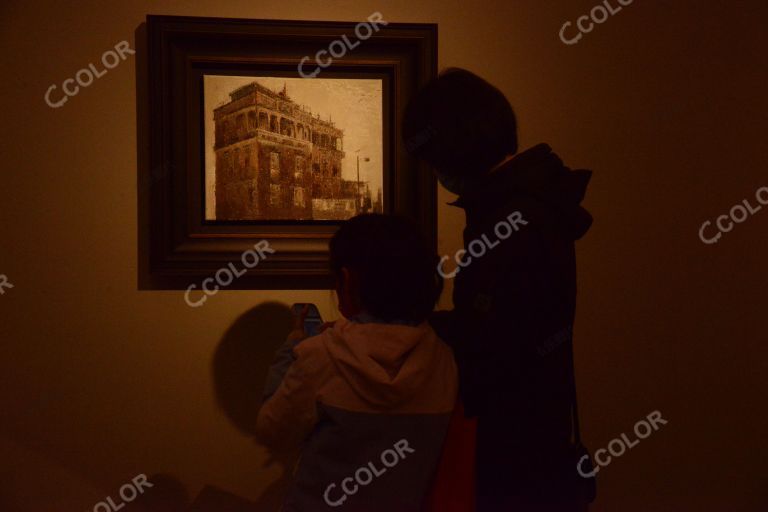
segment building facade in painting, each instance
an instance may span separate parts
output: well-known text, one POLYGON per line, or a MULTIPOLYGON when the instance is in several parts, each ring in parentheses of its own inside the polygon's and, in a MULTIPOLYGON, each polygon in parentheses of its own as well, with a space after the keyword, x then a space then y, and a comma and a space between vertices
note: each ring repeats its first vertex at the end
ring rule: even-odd
POLYGON ((342 179, 341 167, 345 154, 343 144, 343 130, 290 99, 284 86, 282 92, 275 92, 256 81, 230 92, 230 101, 214 110, 216 174, 215 187, 216 220, 288 219, 293 220, 316 220, 345 219, 365 211, 372 211, 375 204, 381 205, 380 195, 372 204, 370 188, 367 183, 342 179))

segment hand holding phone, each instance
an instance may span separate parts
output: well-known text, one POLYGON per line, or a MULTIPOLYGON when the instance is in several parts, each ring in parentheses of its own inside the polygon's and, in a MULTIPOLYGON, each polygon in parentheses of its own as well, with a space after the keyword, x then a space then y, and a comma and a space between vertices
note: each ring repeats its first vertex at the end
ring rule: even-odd
POLYGON ((311 337, 320 333, 323 322, 318 309, 314 304, 308 303, 294 303, 291 308, 294 319, 294 326, 292 334, 301 334, 301 338, 311 337))

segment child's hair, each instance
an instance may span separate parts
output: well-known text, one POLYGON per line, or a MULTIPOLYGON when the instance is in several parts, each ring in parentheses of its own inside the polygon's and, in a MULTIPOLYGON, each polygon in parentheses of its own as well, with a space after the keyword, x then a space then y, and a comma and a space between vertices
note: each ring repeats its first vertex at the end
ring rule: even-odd
POLYGON ((403 138, 407 150, 432 166, 439 172, 446 175, 472 177, 484 174, 507 155, 516 153, 518 148, 516 117, 510 104, 501 91, 480 77, 466 70, 458 68, 449 68, 442 72, 419 91, 408 103, 403 118, 403 138))
POLYGON ((341 268, 345 267, 359 275, 359 299, 364 310, 373 317, 386 321, 396 320, 418 322, 425 320, 433 310, 442 290, 443 282, 437 271, 438 258, 417 224, 404 217, 378 214, 364 214, 352 218, 343 223, 330 242, 330 258, 331 270, 339 281, 343 279, 341 268))

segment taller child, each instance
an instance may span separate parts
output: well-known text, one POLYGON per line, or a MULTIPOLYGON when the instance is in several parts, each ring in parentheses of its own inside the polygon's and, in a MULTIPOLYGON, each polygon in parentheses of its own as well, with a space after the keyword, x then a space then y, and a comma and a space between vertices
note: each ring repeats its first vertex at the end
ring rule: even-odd
POLYGON ((453 347, 460 374, 460 391, 468 417, 477 417, 476 487, 478 512, 521 511, 561 511, 586 510, 586 500, 568 494, 572 455, 571 333, 575 315, 576 269, 574 242, 587 233, 593 219, 581 205, 591 175, 589 171, 568 169, 548 145, 542 144, 518 153, 516 117, 510 104, 500 90, 465 69, 448 69, 428 84, 411 100, 404 115, 403 135, 407 150, 433 167, 442 186, 460 196, 454 205, 465 210, 464 251, 459 251, 455 270, 448 262, 442 270, 447 277, 455 276, 454 309, 434 315, 432 323, 439 336, 453 347))

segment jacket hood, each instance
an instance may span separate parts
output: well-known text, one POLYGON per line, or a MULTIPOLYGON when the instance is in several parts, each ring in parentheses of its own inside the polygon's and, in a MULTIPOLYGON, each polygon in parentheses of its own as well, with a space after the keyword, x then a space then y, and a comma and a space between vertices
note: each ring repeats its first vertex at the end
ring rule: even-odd
POLYGON ((340 374, 364 401, 379 409, 393 408, 412 398, 430 374, 430 369, 446 352, 431 327, 425 322, 415 327, 393 324, 367 323, 357 323, 341 318, 327 334, 325 345, 340 374))
POLYGON ((574 240, 580 239, 588 230, 592 223, 592 217, 586 209, 581 206, 592 174, 589 170, 572 170, 564 165, 559 156, 546 144, 540 144, 532 148, 520 153, 479 182, 473 187, 454 204, 468 210, 486 207, 511 200, 513 196, 525 196, 539 201, 544 204, 549 213, 566 236, 574 240))

